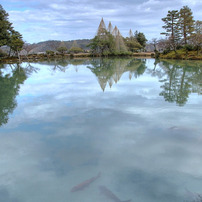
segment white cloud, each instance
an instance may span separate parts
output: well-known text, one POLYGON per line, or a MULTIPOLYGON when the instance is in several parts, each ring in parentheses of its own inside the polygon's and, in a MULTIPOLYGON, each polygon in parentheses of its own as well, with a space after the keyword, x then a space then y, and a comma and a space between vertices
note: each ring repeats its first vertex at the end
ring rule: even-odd
MULTIPOLYGON (((22 1, 16 0, 14 5, 12 0, 7 1, 3 0, 3 7, 5 4, 10 15, 10 19, 13 23, 16 29, 22 33, 26 41, 37 42, 38 38, 33 36, 39 36, 42 38, 46 39, 48 34, 51 34, 56 29, 58 30, 57 39, 64 40, 69 40, 81 38, 92 38, 97 29, 102 16, 107 21, 112 21, 112 24, 117 25, 123 35, 126 36, 129 29, 138 30, 144 32, 148 39, 154 38, 156 34, 157 38, 162 31, 162 25, 161 18, 166 16, 168 10, 179 9, 183 6, 186 5, 190 6, 195 16, 196 14, 196 19, 201 19, 201 15, 200 8, 202 5, 201 1, 196 0, 192 1, 186 0, 180 1, 182 0, 173 1, 168 0, 162 1, 157 0, 133 1, 129 0, 125 1, 117 0, 119 1, 108 1, 104 0, 99 2, 91 0, 80 1, 64 0, 59 2, 55 0, 46 1, 42 0, 38 1, 22 1), (39 30, 35 30, 33 35, 32 25, 41 27, 47 30, 42 33, 40 29, 39 30), (64 33, 69 33, 68 35, 64 35, 64 33), (153 30, 151 34, 149 30, 153 30), (24 29, 29 30, 29 32, 24 29)), ((55 39, 53 35, 50 39, 55 39)))

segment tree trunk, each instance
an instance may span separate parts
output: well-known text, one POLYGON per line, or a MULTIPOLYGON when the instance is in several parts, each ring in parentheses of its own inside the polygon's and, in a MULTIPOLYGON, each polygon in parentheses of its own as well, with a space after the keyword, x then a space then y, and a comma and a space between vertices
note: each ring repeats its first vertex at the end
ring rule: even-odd
POLYGON ((8 54, 9 58, 11 54, 11 47, 9 50, 9 56, 8 54))
POLYGON ((18 50, 17 49, 17 54, 19 61, 20 63, 21 61, 20 54, 18 50))

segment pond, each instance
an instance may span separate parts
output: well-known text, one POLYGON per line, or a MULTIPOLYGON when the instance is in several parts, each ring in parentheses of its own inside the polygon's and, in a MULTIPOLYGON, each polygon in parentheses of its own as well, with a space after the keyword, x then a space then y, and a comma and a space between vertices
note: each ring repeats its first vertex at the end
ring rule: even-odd
POLYGON ((32 63, 25 62, 20 64, 0 64, 0 201, 5 202, 111 202, 129 201, 142 202, 185 202, 200 201, 200 194, 202 195, 202 125, 202 61, 182 61, 127 58, 117 59, 105 59, 93 58, 91 59, 77 59, 45 61, 32 63))

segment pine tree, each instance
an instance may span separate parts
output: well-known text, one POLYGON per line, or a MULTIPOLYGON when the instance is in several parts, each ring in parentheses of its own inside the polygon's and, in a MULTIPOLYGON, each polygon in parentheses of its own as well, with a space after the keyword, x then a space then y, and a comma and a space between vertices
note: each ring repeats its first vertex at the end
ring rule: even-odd
POLYGON ((12 25, 13 24, 8 21, 8 13, 4 10, 2 6, 0 4, 0 47, 6 45, 10 47, 10 53, 12 49, 19 57, 19 52, 22 48, 24 43, 22 39, 22 35, 18 32, 13 29, 12 25))
POLYGON ((180 34, 181 36, 180 32, 179 21, 179 14, 178 10, 171 10, 173 11, 168 11, 168 13, 166 17, 164 18, 162 18, 162 20, 165 24, 165 25, 161 27, 163 28, 167 31, 160 34, 163 34, 169 37, 170 40, 174 50, 176 50, 176 48, 177 44, 180 39, 180 34))
POLYGON ((10 32, 13 30, 12 23, 11 24, 8 20, 8 13, 4 10, 2 6, 0 4, 0 46, 7 45, 10 35, 10 32))
POLYGON ((184 39, 184 44, 186 45, 189 38, 192 34, 194 31, 194 22, 191 9, 187 6, 184 6, 181 10, 180 8, 179 17, 180 21, 180 25, 184 39))
POLYGON ((67 48, 64 41, 60 41, 62 42, 60 43, 58 48, 57 49, 58 52, 62 54, 66 53, 67 52, 67 48))
POLYGON ((79 53, 83 52, 83 49, 79 47, 79 46, 76 40, 74 40, 71 47, 69 51, 71 53, 79 53))
POLYGON ((11 33, 10 39, 9 40, 7 44, 11 49, 12 50, 16 53, 17 53, 17 54, 19 58, 19 53, 22 49, 24 43, 22 39, 22 35, 18 32, 13 30, 11 33))
POLYGON ((129 33, 129 37, 127 37, 123 40, 125 40, 126 47, 127 46, 129 51, 133 52, 137 52, 139 50, 143 48, 137 40, 135 36, 134 38, 134 35, 131 29, 130 29, 129 33))
POLYGON ((145 33, 139 32, 136 30, 135 35, 136 40, 137 40, 142 47, 145 48, 147 40, 144 34, 145 33))

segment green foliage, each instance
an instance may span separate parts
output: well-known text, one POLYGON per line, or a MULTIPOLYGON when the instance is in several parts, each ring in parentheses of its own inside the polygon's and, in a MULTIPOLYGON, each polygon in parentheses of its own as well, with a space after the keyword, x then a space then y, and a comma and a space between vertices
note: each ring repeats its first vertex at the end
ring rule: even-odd
POLYGON ((108 84, 111 88, 113 84, 118 82, 121 77, 125 72, 129 72, 129 73, 131 77, 129 78, 132 78, 132 76, 137 77, 144 73, 146 69, 146 61, 138 59, 128 59, 123 57, 121 58, 98 58, 91 60, 90 61, 91 66, 87 66, 95 75, 97 78, 101 88, 102 88, 103 92, 108 84))
POLYGON ((0 46, 1 46, 5 45, 10 46, 11 50, 13 50, 15 52, 19 52, 22 48, 24 43, 22 39, 22 35, 18 32, 13 29, 12 25, 13 24, 8 21, 8 15, 1 5, 0 6, 0 46))
POLYGON ((46 54, 49 55, 53 56, 54 55, 54 51, 48 50, 47 49, 46 54))
POLYGON ((140 45, 144 48, 145 48, 147 40, 144 34, 144 33, 136 31, 135 33, 135 37, 137 41, 137 43, 138 41, 140 45))
POLYGON ((103 55, 103 54, 108 55, 108 53, 110 53, 114 52, 115 48, 115 42, 114 37, 110 33, 106 31, 105 34, 106 35, 100 36, 96 36, 92 39, 90 44, 87 46, 91 48, 92 52, 93 53, 103 55))
POLYGON ((16 31, 12 31, 9 41, 7 45, 10 46, 11 49, 15 52, 20 52, 18 51, 22 50, 23 45, 24 43, 22 39, 22 35, 18 32, 16 31))
POLYGON ((156 59, 160 57, 160 55, 159 51, 155 50, 154 53, 155 53, 155 57, 156 59))
POLYGON ((170 51, 170 49, 166 49, 162 51, 164 52, 161 54, 165 55, 169 53, 170 51))
POLYGON ((183 48, 187 51, 193 51, 195 49, 193 45, 189 44, 186 44, 186 46, 185 44, 183 48))
POLYGON ((161 21, 163 21, 165 25, 162 27, 164 28, 166 32, 160 33, 165 35, 168 36, 169 36, 172 48, 172 49, 176 50, 176 47, 180 39, 181 35, 180 31, 179 14, 178 10, 171 10, 173 11, 168 11, 168 13, 166 17, 161 19, 163 20, 161 21))
POLYGON ((180 9, 179 16, 180 17, 179 20, 180 25, 181 29, 184 39, 184 44, 187 44, 187 42, 189 38, 192 34, 194 31, 194 22, 191 9, 187 6, 184 6, 184 7, 180 9))
MULTIPOLYGON (((189 51, 197 50, 197 56, 200 56, 200 52, 202 45, 202 21, 194 21, 191 9, 187 6, 183 6, 183 8, 181 8, 179 12, 177 10, 169 11, 166 17, 162 19, 165 24, 163 27, 165 29, 165 33, 160 33, 168 36, 166 44, 164 42, 164 48, 168 49, 169 50, 174 50, 176 55, 175 58, 177 57, 184 58, 184 55, 178 53, 177 50, 179 50, 183 49, 186 53, 186 57, 188 57, 188 51, 189 51)), ((168 51, 166 49, 163 53, 168 55, 168 51)))
POLYGON ((0 4, 0 46, 7 45, 8 41, 9 40, 11 31, 13 30, 12 23, 11 24, 8 20, 8 13, 4 10, 2 6, 0 4))
POLYGON ((27 77, 24 69, 22 68, 17 64, 17 68, 13 69, 11 74, 6 74, 4 77, 1 71, 0 72, 0 87, 1 85, 0 92, 0 126, 7 123, 9 114, 13 112, 13 111, 17 105, 16 101, 15 99, 18 94, 20 88, 20 84, 23 84, 27 77))
MULTIPOLYGON (((186 47, 182 47, 184 48, 179 50, 173 51, 169 51, 168 54, 165 50, 165 53, 160 55, 160 58, 173 59, 179 59, 194 60, 202 60, 202 54, 198 54, 197 56, 197 51, 190 51, 186 50, 189 49, 189 47, 188 46, 184 46, 186 47)), ((191 50, 193 48, 191 47, 190 47, 191 50)))
POLYGON ((141 50, 143 48, 140 44, 136 39, 135 37, 129 37, 131 38, 127 37, 125 39, 125 43, 128 48, 129 51, 134 52, 138 52, 138 50, 141 50))
POLYGON ((83 49, 79 47, 73 47, 68 51, 71 53, 82 53, 83 51, 83 49))
POLYGON ((8 55, 0 49, 0 57, 4 57, 8 55))
POLYGON ((67 47, 63 46, 62 46, 58 48, 57 51, 62 54, 65 54, 63 53, 67 52, 67 47))
POLYGON ((199 63, 196 61, 176 60, 162 60, 159 65, 163 68, 166 74, 163 74, 164 79, 160 79, 161 84, 162 83, 161 87, 162 91, 161 90, 160 96, 164 97, 165 101, 173 103, 175 102, 176 103, 180 106, 182 106, 188 101, 189 95, 192 92, 196 93, 201 94, 201 85, 200 87, 201 82, 202 70, 199 63))

